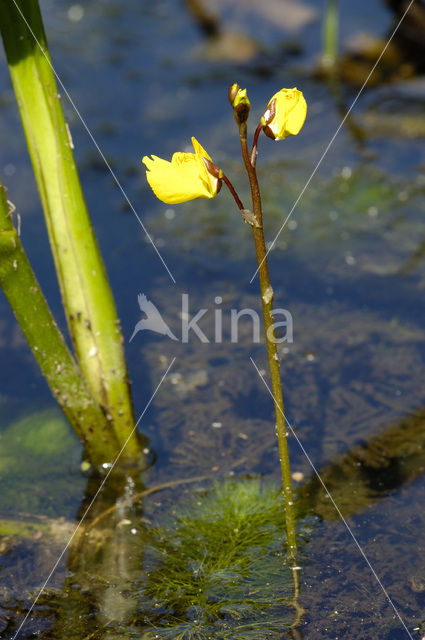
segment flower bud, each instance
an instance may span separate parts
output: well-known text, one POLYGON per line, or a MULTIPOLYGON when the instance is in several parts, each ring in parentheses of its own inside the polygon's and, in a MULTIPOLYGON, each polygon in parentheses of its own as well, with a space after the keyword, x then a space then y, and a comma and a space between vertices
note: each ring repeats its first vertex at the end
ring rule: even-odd
POLYGON ((264 133, 274 140, 280 140, 292 135, 298 134, 304 123, 307 111, 307 105, 302 93, 296 88, 291 89, 282 89, 273 96, 268 105, 266 110, 261 118, 261 122, 264 126, 264 133))
POLYGON ((231 105, 233 109, 235 119, 238 124, 241 124, 247 121, 251 107, 249 99, 246 93, 246 89, 241 89, 236 83, 229 86, 229 100, 231 105))
POLYGON ((235 83, 229 86, 228 94, 229 100, 229 101, 232 107, 235 99, 240 89, 238 84, 236 83, 235 83))

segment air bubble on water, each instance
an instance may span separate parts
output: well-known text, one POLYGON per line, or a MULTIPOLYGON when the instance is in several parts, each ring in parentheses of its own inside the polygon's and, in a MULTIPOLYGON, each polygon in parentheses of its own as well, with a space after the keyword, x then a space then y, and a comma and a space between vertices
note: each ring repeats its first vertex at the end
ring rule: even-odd
POLYGON ((377 207, 373 206, 372 206, 370 207, 369 207, 367 212, 369 217, 371 218, 375 218, 377 217, 379 212, 378 211, 377 207))
POLYGON ((79 22, 84 16, 85 11, 83 7, 79 4, 75 4, 70 7, 69 8, 67 12, 67 17, 69 21, 74 22, 79 22))

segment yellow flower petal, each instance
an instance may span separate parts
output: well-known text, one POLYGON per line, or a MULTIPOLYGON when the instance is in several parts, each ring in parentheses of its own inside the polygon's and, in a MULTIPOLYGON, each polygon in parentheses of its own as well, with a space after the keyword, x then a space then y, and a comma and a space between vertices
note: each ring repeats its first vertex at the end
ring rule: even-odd
POLYGON ((209 160, 211 161, 211 157, 209 155, 199 142, 197 140, 194 136, 191 139, 196 155, 203 157, 205 157, 209 160))
POLYGON ((212 159, 195 138, 191 138, 196 153, 180 152, 174 153, 170 162, 154 156, 150 158, 145 156, 142 161, 147 167, 147 179, 156 196, 162 201, 168 204, 175 204, 198 198, 213 198, 218 192, 218 179, 209 173, 202 158, 212 159))
POLYGON ((282 89, 273 96, 269 103, 265 113, 262 116, 261 121, 266 127, 266 133, 277 141, 285 138, 290 135, 294 135, 298 134, 304 123, 307 111, 307 105, 303 95, 296 87, 292 89, 282 89))

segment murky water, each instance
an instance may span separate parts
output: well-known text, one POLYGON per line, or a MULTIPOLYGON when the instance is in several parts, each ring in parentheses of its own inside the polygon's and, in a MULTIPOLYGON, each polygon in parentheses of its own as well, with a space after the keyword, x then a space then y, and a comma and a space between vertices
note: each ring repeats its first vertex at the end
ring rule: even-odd
MULTIPOLYGON (((155 303, 178 340, 139 331, 127 346, 136 412, 140 416, 172 358, 174 365, 140 424, 149 437, 154 463, 149 471, 130 479, 115 478, 102 490, 84 526, 56 568, 18 638, 224 638, 387 639, 421 638, 425 634, 424 471, 425 268, 424 225, 425 162, 422 149, 425 132, 424 82, 405 40, 401 41, 405 59, 392 52, 360 97, 323 159, 323 155, 397 20, 381 2, 341 2, 341 44, 345 57, 343 82, 333 87, 313 73, 320 51, 322 2, 298 3, 288 12, 285 3, 217 0, 201 18, 179 0, 73 3, 45 1, 41 4, 55 68, 168 267, 168 273, 69 103, 63 98, 85 194, 107 266, 127 342, 140 318, 137 296, 142 292, 155 303), (278 526, 272 505, 263 520, 264 534, 232 562, 213 557, 217 533, 186 539, 224 503, 222 478, 231 478, 235 506, 223 524, 226 543, 245 517, 254 518, 279 481, 272 403, 250 359, 266 370, 265 345, 254 340, 250 319, 240 320, 237 342, 232 342, 231 310, 260 310, 252 237, 225 189, 212 201, 196 201, 171 207, 157 202, 146 183, 140 158, 147 153, 165 157, 188 147, 193 134, 229 176, 246 203, 250 193, 241 165, 235 125, 227 100, 227 85, 234 81, 247 88, 253 105, 252 129, 272 93, 284 86, 302 88, 310 109, 302 133, 279 144, 261 138, 258 170, 263 192, 266 239, 278 238, 269 260, 276 305, 291 312, 294 338, 280 347, 287 417, 292 428, 290 452, 297 483, 301 543, 298 609, 294 607, 289 567, 277 570, 279 537, 264 535, 278 526), (208 342, 193 333, 182 342, 182 294, 186 294, 189 314, 206 309, 199 326, 208 342), (199 546, 210 572, 203 574, 199 602, 191 588, 199 583, 202 563, 187 550, 199 546), (384 39, 378 54, 358 34, 384 39), (257 560, 251 575, 246 573, 246 552, 257 560), (167 599, 167 589, 180 594, 180 605, 167 599), (335 503, 327 496, 312 467, 318 471, 335 503), (217 36, 204 36, 209 27, 217 36)), ((0 299, 1 405, 0 635, 11 639, 55 564, 100 481, 80 470, 81 449, 54 404, 4 298, 0 299)), ((60 325, 65 326, 38 199, 3 57, 0 72, 0 174, 22 219, 22 240, 60 325)))

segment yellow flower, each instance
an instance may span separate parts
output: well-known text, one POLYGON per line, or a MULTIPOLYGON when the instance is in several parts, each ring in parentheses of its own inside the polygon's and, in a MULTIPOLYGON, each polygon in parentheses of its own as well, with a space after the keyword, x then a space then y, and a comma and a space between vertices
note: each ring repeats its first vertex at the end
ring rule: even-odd
POLYGON ((307 105, 302 93, 296 88, 291 89, 282 89, 273 96, 268 105, 266 110, 261 119, 261 122, 264 126, 264 132, 270 137, 275 140, 280 140, 285 138, 290 135, 294 135, 298 134, 304 123, 307 111, 307 105))
POLYGON ((141 160, 147 167, 147 179, 156 196, 166 204, 176 204, 198 198, 213 198, 217 193, 221 185, 220 180, 220 172, 213 164, 209 155, 193 136, 192 141, 195 153, 181 152, 174 153, 170 162, 153 155, 152 158, 146 156, 141 160), (216 176, 208 170, 203 158, 207 159, 207 164, 216 176))

